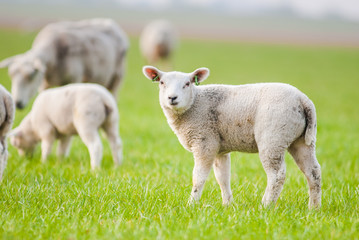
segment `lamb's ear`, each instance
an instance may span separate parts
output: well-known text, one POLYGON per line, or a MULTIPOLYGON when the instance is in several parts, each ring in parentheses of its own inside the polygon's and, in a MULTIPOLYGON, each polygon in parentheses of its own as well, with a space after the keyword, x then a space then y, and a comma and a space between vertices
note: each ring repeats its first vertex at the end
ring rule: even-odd
POLYGON ((210 73, 209 69, 202 67, 204 68, 199 68, 190 74, 190 78, 191 82, 196 84, 197 85, 201 82, 208 78, 208 77, 210 73))
POLYGON ((143 74, 149 79, 153 81, 155 81, 159 82, 163 74, 163 72, 156 68, 152 66, 144 66, 142 70, 143 70, 143 74))
POLYGON ((7 135, 7 137, 20 136, 22 136, 22 132, 19 131, 18 128, 14 128, 16 129, 12 129, 7 135))
POLYGON ((8 139, 9 137, 10 144, 16 147, 17 146, 19 146, 20 137, 24 137, 23 136, 22 132, 18 131, 18 129, 16 128, 14 129, 7 134, 8 139))
POLYGON ((0 62, 0 68, 5 68, 10 66, 16 59, 17 58, 23 55, 21 54, 17 55, 16 55, 5 59, 0 62))

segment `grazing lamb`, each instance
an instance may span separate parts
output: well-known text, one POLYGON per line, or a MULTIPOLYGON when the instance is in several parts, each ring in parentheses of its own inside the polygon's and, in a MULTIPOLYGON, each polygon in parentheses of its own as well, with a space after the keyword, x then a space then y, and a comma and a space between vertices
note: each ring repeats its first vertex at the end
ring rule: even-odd
POLYGON ((285 150, 288 150, 307 179, 309 187, 309 208, 319 207, 321 203, 321 171, 315 155, 316 129, 316 117, 315 108, 310 99, 296 88, 287 84, 275 83, 263 83, 234 86, 218 85, 196 86, 209 76, 209 70, 205 68, 200 68, 189 74, 178 72, 163 72, 151 66, 145 66, 142 71, 146 77, 153 81, 159 82, 160 97, 160 104, 170 126, 177 136, 184 148, 193 153, 195 162, 193 172, 193 185, 190 202, 199 201, 204 184, 213 165, 216 179, 221 188, 223 204, 229 204, 233 198, 230 186, 230 152, 235 151, 254 153, 259 152, 259 156, 267 176, 267 186, 262 201, 265 206, 276 202, 283 187, 286 169, 284 159, 285 150))
POLYGON ((1 84, 0 86, 0 181, 2 180, 2 176, 7 163, 7 159, 8 155, 6 138, 8 133, 11 129, 13 123, 15 112, 15 108, 14 103, 10 94, 1 84))
POLYGON ((90 82, 101 84, 111 91, 115 98, 124 73, 125 61, 125 57, 129 43, 126 35, 118 25, 113 21, 109 19, 93 19, 74 22, 59 22, 50 24, 43 28, 36 37, 30 50, 24 53, 6 59, 0 62, 0 68, 9 67, 9 74, 12 80, 12 95, 18 109, 25 107, 30 99, 36 94, 37 90, 41 91, 52 86, 58 86, 71 83, 90 82))
POLYGON ((140 37, 140 47, 142 54, 145 58, 148 63, 153 64, 160 60, 164 60, 169 59, 176 45, 177 39, 176 33, 172 24, 165 20, 156 20, 147 25, 144 29, 140 37))
POLYGON ((100 137, 98 131, 100 127, 104 130, 109 140, 114 162, 117 165, 121 164, 122 158, 122 143, 118 133, 118 124, 119 118, 117 105, 115 100, 108 90, 101 86, 96 84, 70 84, 66 86, 46 90, 40 93, 34 102, 31 112, 25 117, 21 123, 11 134, 10 140, 11 144, 18 148, 20 154, 32 152, 37 143, 41 140, 42 156, 42 161, 45 162, 51 151, 54 140, 59 138, 59 143, 57 151, 58 155, 64 156, 68 155, 72 135, 78 134, 88 148, 90 155, 92 170, 100 166, 102 155, 102 146, 100 137))

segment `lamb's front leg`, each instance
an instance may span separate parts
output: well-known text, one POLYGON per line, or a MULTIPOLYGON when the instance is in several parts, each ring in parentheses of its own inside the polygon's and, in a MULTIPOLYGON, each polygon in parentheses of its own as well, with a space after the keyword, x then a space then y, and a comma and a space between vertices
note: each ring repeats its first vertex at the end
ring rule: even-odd
POLYGON ((51 152, 53 143, 55 139, 53 137, 49 137, 47 138, 42 140, 41 145, 41 149, 42 153, 41 158, 43 163, 46 162, 47 159, 51 152))
POLYGON ((214 157, 197 156, 197 158, 195 155, 195 163, 193 171, 193 185, 191 195, 189 200, 189 204, 196 202, 200 199, 205 182, 208 176, 214 161, 214 157))
POLYGON ((230 184, 230 171, 231 167, 230 154, 226 154, 222 155, 218 155, 215 160, 214 163, 214 171, 216 179, 221 189, 223 205, 229 205, 233 199, 230 184))

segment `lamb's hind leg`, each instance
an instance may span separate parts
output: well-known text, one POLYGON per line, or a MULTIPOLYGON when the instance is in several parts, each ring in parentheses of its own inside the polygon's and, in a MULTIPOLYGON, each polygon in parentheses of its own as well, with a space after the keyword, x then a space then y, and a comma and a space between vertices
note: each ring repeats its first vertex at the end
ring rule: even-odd
POLYGON ((91 126, 87 128, 86 126, 81 126, 83 127, 78 128, 78 133, 80 137, 87 147, 90 155, 91 165, 91 167, 93 170, 100 167, 101 162, 102 158, 102 145, 100 137, 98 133, 97 129, 95 129, 91 126))
POLYGON ((230 154, 223 154, 225 155, 221 155, 217 156, 213 165, 214 169, 215 176, 217 181, 220 186, 222 195, 223 204, 226 205, 230 204, 232 200, 232 193, 230 185, 230 171, 231 167, 230 154))
POLYGON ((282 190, 285 179, 286 169, 284 158, 284 149, 278 148, 273 148, 269 149, 260 150, 259 154, 262 164, 267 175, 267 186, 262 201, 263 205, 266 206, 276 203, 282 190))
POLYGON ((319 208, 321 204, 321 169, 319 164, 316 158, 315 151, 315 145, 311 145, 309 146, 305 144, 304 139, 300 138, 293 143, 288 149, 288 150, 293 157, 296 163, 300 169, 304 174, 306 176, 309 188, 309 208, 319 208))
POLYGON ((118 123, 117 121, 113 121, 105 124, 104 128, 103 126, 105 132, 107 136, 109 141, 112 154, 114 163, 116 166, 120 166, 118 165, 122 164, 123 155, 122 146, 122 141, 119 135, 118 130, 118 123))

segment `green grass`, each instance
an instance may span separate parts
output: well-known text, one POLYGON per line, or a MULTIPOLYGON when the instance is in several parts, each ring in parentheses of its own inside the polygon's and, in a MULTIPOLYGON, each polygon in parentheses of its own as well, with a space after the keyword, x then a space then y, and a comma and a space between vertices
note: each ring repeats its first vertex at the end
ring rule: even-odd
MULTIPOLYGON (((132 38, 126 77, 119 97, 120 131, 124 144, 124 163, 120 168, 114 168, 107 141, 104 141, 104 157, 101 170, 92 173, 86 147, 77 137, 74 141, 70 157, 61 162, 53 155, 46 164, 39 163, 40 153, 38 148, 32 159, 20 157, 13 147, 9 146, 10 157, 0 188, 0 235, 4 239, 154 239, 359 239, 359 93, 359 49, 348 49, 319 47, 300 47, 183 40, 175 58, 175 70, 190 72, 199 67, 205 66, 210 68, 211 76, 204 84, 213 83, 241 84, 255 82, 286 82, 294 85, 307 94, 316 104, 318 119, 317 157, 322 167, 322 209, 310 212, 307 208, 308 198, 306 180, 290 157, 286 157, 287 177, 284 189, 275 208, 262 210, 260 203, 266 184, 266 177, 257 154, 232 153, 232 175, 231 180, 235 203, 227 208, 222 206, 220 190, 212 173, 207 181, 200 204, 193 206, 186 206, 191 189, 192 155, 184 150, 169 127, 159 105, 157 87, 143 76, 141 70, 143 62, 138 51, 137 39, 132 38)), ((22 52, 29 48, 35 34, 0 29, 0 59, 22 52)), ((10 83, 6 70, 2 69, 0 73, 0 82, 9 89, 10 83)), ((15 127, 30 109, 30 107, 16 113, 15 127)))

